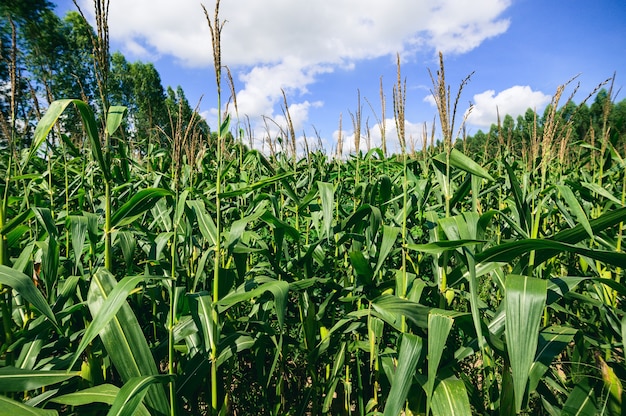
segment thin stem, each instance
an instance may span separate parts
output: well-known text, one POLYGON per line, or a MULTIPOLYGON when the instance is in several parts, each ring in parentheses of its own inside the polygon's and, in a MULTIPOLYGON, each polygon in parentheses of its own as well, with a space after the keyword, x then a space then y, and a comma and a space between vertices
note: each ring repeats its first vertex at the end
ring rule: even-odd
POLYGON ((112 256, 111 237, 111 186, 108 180, 104 179, 105 185, 105 223, 104 227, 105 247, 105 268, 112 272, 113 268, 112 256))
MULTIPOLYGON (((218 126, 216 150, 217 162, 217 171, 215 201, 216 211, 216 241, 214 257, 213 298, 212 320, 215 328, 219 328, 219 315, 215 304, 219 301, 219 272, 222 254, 221 243, 221 201, 222 163, 222 145, 223 139, 222 135, 225 128, 222 124, 221 87, 221 31, 225 22, 220 23, 219 18, 219 7, 220 1, 216 0, 214 15, 212 21, 205 7, 202 6, 210 30, 211 36, 216 80, 217 96, 217 108, 218 126)), ((218 414, 218 372, 217 358, 218 352, 216 343, 219 339, 219 332, 211 338, 211 351, 210 355, 211 361, 211 414, 215 415, 218 414)))
MULTIPOLYGON (((168 374, 174 375, 174 356, 175 352, 174 347, 174 327, 176 308, 176 300, 175 302, 177 283, 176 263, 177 241, 177 221, 173 221, 173 233, 171 245, 171 250, 170 254, 171 258, 170 283, 170 297, 168 331, 168 374)), ((175 416, 176 412, 176 406, 175 385, 173 381, 169 383, 170 407, 170 415, 175 416)), ((178 202, 178 176, 176 170, 174 174, 175 176, 174 183, 176 196, 174 201, 178 202)))

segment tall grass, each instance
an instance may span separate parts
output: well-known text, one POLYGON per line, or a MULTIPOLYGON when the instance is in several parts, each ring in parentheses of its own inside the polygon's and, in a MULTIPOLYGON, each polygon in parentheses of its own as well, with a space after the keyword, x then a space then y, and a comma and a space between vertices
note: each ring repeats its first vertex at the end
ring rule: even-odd
MULTIPOLYGON (((457 103, 468 78, 464 79, 453 102, 441 58, 436 78, 432 77, 443 147, 435 146, 425 124, 420 153, 409 152, 404 134, 407 86, 398 61, 397 79, 392 90, 395 123, 401 145, 400 155, 388 155, 385 147, 361 152, 358 140, 353 154, 344 157, 342 135, 333 158, 318 150, 298 156, 293 126, 268 155, 227 139, 231 120, 222 114, 220 34, 219 1, 212 16, 204 10, 211 31, 218 97, 219 128, 216 139, 188 136, 189 130, 173 128, 172 149, 157 149, 154 160, 123 152, 120 131, 126 109, 112 105, 101 123, 83 101, 70 99, 53 102, 39 123, 31 146, 19 160, 10 152, 1 153, 0 166, 4 175, 0 230, 4 249, 0 269, 2 328, 0 335, 0 409, 17 415, 91 414, 348 414, 363 415, 434 414, 621 414, 624 376, 623 277, 626 257, 622 249, 623 223, 626 217, 624 159, 609 141, 609 122, 591 136, 595 143, 575 143, 581 158, 558 157, 563 142, 572 147, 567 125, 558 120, 558 100, 567 87, 560 87, 543 127, 528 145, 527 160, 516 160, 506 148, 508 140, 493 138, 494 153, 467 155, 455 149, 457 103), (41 150, 61 114, 78 110, 87 135, 85 148, 52 146, 45 156, 41 150), (102 147, 107 136, 112 147, 102 147)), ((362 128, 360 96, 352 118, 354 130, 362 128)))

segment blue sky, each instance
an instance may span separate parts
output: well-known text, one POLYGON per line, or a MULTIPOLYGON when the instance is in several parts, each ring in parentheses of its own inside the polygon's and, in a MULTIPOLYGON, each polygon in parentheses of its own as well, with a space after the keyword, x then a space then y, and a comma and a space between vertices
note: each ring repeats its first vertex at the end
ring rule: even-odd
MULTIPOLYGON (((335 149, 340 114, 343 119, 344 151, 354 150, 351 114, 357 111, 357 90, 361 93, 363 125, 368 118, 373 147, 378 145, 380 135, 377 120, 381 119, 379 86, 381 77, 386 98, 387 137, 391 143, 395 135, 392 102, 392 88, 396 80, 396 53, 402 57, 402 74, 407 83, 406 132, 419 148, 424 122, 430 132, 436 110, 429 98, 432 87, 428 69, 435 73, 438 68, 438 50, 444 52, 446 79, 454 95, 463 78, 475 71, 461 97, 457 119, 461 119, 471 102, 474 106, 467 120, 468 134, 487 129, 496 119, 496 111, 517 116, 530 107, 542 112, 559 85, 580 74, 564 93, 565 99, 581 83, 574 100, 579 103, 601 82, 616 73, 614 92, 623 87, 626 74, 626 4, 621 0, 422 0, 336 0, 332 1, 276 0, 222 0, 219 17, 227 21, 222 32, 222 63, 229 66, 236 85, 240 116, 248 114, 259 149, 265 136, 278 134, 273 122, 266 131, 263 115, 284 126, 281 88, 285 90, 296 133, 313 139, 317 130, 327 151, 335 149)), ((129 61, 153 62, 161 75, 164 86, 182 86, 193 107, 203 97, 199 109, 215 129, 216 97, 209 30, 198 0, 111 0, 109 18, 111 49, 121 51, 129 61)), ((70 0, 55 0, 60 15, 75 8, 70 0)), ((89 17, 93 0, 79 0, 79 4, 89 17)), ((215 2, 206 0, 204 4, 212 16, 215 2)), ((391 151, 398 146, 390 143, 391 151)))

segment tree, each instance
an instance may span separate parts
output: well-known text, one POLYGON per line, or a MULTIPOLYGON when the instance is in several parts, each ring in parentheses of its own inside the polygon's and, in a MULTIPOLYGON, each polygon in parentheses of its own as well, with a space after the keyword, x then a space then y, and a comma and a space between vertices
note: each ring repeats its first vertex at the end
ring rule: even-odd
MULTIPOLYGON (((111 55, 111 71, 109 77, 109 91, 112 104, 121 105, 128 107, 128 116, 125 128, 129 137, 146 146, 162 135, 162 132, 169 128, 169 118, 166 98, 159 73, 152 63, 145 64, 141 62, 129 63, 121 53, 117 52, 111 55)), ((186 108, 190 107, 185 99, 186 108)))
POLYGON ((622 146, 626 145, 626 99, 619 102, 613 106, 609 119, 613 132, 617 137, 616 146, 618 145, 622 146))
POLYGON ((593 102, 590 107, 590 113, 592 125, 596 132, 600 133, 602 130, 606 119, 610 113, 612 106, 610 99, 609 94, 607 90, 603 88, 597 94, 593 102))
POLYGON ((54 88, 56 98, 81 98, 95 107, 101 108, 93 60, 93 40, 96 35, 93 29, 78 12, 68 12, 63 20, 62 32, 65 39, 63 57, 61 64, 60 73, 56 74, 54 88))
POLYGON ((162 85, 160 76, 153 64, 137 62, 130 65, 130 71, 133 82, 133 88, 136 101, 136 107, 135 124, 138 135, 151 135, 156 128, 163 129, 167 125, 169 118, 167 110, 165 93, 162 85))
POLYGON ((572 118, 573 139, 580 141, 585 141, 587 137, 591 123, 591 119, 590 110, 586 103, 582 103, 574 114, 572 118))
POLYGON ((4 147, 10 144, 19 147, 29 146, 31 134, 26 134, 34 128, 32 122, 34 118, 33 113, 37 111, 37 102, 31 99, 33 90, 32 84, 27 66, 27 54, 35 44, 49 41, 48 37, 38 35, 39 29, 50 26, 52 19, 52 3, 46 0, 34 0, 27 2, 19 0, 4 0, 0 5, 0 83, 3 87, 0 91, 0 126, 4 140, 0 139, 0 146, 4 147))

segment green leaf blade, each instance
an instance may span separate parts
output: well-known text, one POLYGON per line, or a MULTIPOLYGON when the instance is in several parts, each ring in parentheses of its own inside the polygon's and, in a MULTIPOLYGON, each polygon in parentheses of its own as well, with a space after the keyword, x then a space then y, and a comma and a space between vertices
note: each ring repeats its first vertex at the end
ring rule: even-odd
POLYGON ((529 377, 530 370, 536 355, 540 322, 546 302, 547 294, 547 281, 526 276, 510 275, 506 278, 505 312, 505 336, 512 373, 516 412, 520 412, 529 377))
POLYGON ((0 391, 5 392, 17 392, 34 390, 46 386, 62 382, 76 376, 80 375, 80 372, 54 371, 32 370, 9 367, 4 367, 0 369, 0 391))

